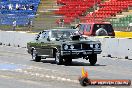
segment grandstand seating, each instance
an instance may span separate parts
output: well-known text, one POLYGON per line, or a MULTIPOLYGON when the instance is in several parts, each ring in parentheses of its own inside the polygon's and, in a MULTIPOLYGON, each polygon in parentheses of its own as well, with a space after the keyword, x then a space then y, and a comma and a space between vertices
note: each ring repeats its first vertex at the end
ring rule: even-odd
POLYGON ((131 6, 132 2, 131 0, 113 0, 115 1, 110 1, 102 3, 99 4, 100 8, 99 10, 92 13, 93 14, 89 14, 80 20, 85 21, 102 21, 106 19, 107 18, 112 17, 110 16, 114 16, 118 13, 121 13, 123 10, 128 9, 129 6, 131 6))
MULTIPOLYGON (((58 0, 57 3, 64 4, 64 6, 60 7, 58 11, 55 12, 55 14, 61 15, 65 15, 63 16, 65 17, 60 19, 64 19, 64 23, 68 23, 72 22, 75 18, 79 18, 78 17, 83 15, 87 10, 88 9, 94 6, 95 2, 94 4, 94 0, 83 0, 85 1, 79 0, 58 0)), ((101 0, 96 0, 96 5, 98 2, 99 4, 101 0)), ((59 21, 58 19, 57 23, 59 21)))
POLYGON ((22 25, 20 26, 24 25, 23 26, 27 25, 30 20, 34 20, 32 19, 34 18, 38 8, 38 6, 40 2, 40 0, 1 0, 0 5, 0 15, 1 19, 0 24, 8 25, 12 25, 14 20, 15 20, 17 25, 22 25))
MULTIPOLYGON (((74 21, 74 19, 78 18, 82 21, 80 22, 87 22, 100 21, 104 21, 108 18, 111 18, 112 16, 116 16, 116 14, 121 13, 123 11, 128 9, 128 7, 132 6, 132 0, 112 0, 101 2, 101 0, 96 0, 96 3, 94 3, 94 0, 57 0, 57 4, 62 4, 64 5, 60 7, 59 10, 54 13, 56 14, 64 16, 60 19, 64 19, 64 23, 72 23, 70 22, 74 21), (94 7, 94 5, 98 6, 99 8, 95 11, 86 15, 87 16, 83 16, 84 13, 88 11, 89 8, 94 7)), ((57 23, 61 22, 59 21, 61 20, 57 20, 57 23)))
POLYGON ((115 27, 128 27, 128 24, 131 23, 132 23, 132 15, 128 15, 128 16, 117 19, 111 19, 110 21, 113 25, 115 27))

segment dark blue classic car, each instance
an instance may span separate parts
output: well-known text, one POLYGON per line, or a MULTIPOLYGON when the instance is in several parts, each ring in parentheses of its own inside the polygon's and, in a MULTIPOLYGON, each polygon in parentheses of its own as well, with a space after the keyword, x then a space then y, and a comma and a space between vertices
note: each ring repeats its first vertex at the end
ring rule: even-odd
POLYGON ((72 62, 72 59, 82 58, 87 60, 89 59, 90 64, 94 66, 97 61, 97 54, 99 54, 103 51, 101 49, 101 45, 100 41, 93 41, 89 39, 86 37, 84 37, 77 32, 77 30, 73 29, 53 29, 49 30, 45 30, 40 32, 35 38, 35 40, 28 43, 27 42, 28 54, 29 52, 32 56, 33 60, 38 62, 42 59, 49 58, 55 58, 55 62, 58 64, 64 64, 62 63, 69 64, 72 62))

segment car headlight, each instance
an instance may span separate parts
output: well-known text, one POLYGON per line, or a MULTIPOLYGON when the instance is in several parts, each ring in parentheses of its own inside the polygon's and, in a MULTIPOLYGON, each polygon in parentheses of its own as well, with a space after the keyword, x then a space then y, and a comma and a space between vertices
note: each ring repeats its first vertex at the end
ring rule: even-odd
POLYGON ((95 48, 99 48, 100 47, 99 44, 95 44, 95 48))
POLYGON ((71 44, 70 49, 74 49, 74 46, 72 45, 71 44))
POLYGON ((90 47, 93 48, 93 44, 90 44, 90 47))
POLYGON ((67 50, 68 49, 68 45, 64 45, 64 49, 67 50))

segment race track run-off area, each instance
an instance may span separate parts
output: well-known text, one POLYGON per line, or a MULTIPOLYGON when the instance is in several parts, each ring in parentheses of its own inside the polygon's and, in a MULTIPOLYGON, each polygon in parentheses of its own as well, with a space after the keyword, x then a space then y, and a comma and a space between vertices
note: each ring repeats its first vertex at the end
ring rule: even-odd
MULTIPOLYGON (((78 79, 81 75, 81 70, 83 66, 85 70, 88 71, 90 80, 91 79, 128 79, 132 80, 132 60, 121 59, 106 57, 104 57, 100 55, 98 55, 98 60, 95 66, 90 66, 89 61, 85 60, 84 60, 81 58, 73 60, 72 64, 67 66, 63 65, 56 65, 54 59, 55 58, 49 58, 45 59, 40 62, 36 62, 32 61, 31 57, 32 56, 27 53, 26 48, 15 47, 9 46, 2 46, 4 45, 0 46, 0 88, 80 88, 82 87, 79 83, 78 79)), ((116 86, 90 86, 90 88, 131 88, 132 86, 124 86, 120 87, 116 86)))

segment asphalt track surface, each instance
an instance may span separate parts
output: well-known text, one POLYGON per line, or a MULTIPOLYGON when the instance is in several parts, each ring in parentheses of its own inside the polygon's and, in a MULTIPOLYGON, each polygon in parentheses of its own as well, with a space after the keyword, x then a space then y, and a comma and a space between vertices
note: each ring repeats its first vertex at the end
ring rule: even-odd
MULTIPOLYGON (((91 79, 128 79, 132 80, 132 60, 120 59, 107 57, 103 57, 100 55, 98 55, 98 61, 96 65, 94 66, 90 66, 89 62, 87 60, 83 60, 82 58, 74 60, 72 64, 68 66, 62 65, 56 65, 54 61, 54 58, 48 58, 45 60, 40 61, 42 62, 36 62, 32 61, 31 56, 26 52, 26 48, 15 47, 7 46, 0 46, 0 88, 83 88, 79 83, 78 79, 81 74, 81 70, 83 66, 85 70, 88 71, 90 80, 91 79)), ((85 88, 132 88, 132 86, 88 86, 85 88)))

